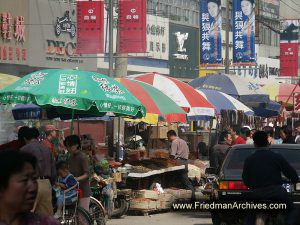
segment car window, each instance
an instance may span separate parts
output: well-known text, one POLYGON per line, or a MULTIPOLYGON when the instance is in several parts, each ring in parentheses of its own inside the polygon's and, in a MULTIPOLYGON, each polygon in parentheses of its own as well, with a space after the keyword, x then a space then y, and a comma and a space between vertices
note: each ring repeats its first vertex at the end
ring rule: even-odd
POLYGON ((253 149, 240 149, 238 150, 234 150, 230 155, 228 158, 228 160, 229 158, 227 166, 225 163, 224 168, 231 170, 233 169, 238 170, 242 170, 243 168, 245 159, 253 153, 254 153, 255 150, 253 149))
MULTIPOLYGON (((229 154, 224 163, 223 170, 224 174, 228 176, 232 176, 237 178, 241 177, 243 169, 244 163, 247 157, 254 153, 255 149, 235 149, 231 152, 229 154)), ((298 174, 300 174, 300 150, 290 149, 281 149, 275 148, 277 149, 270 149, 273 151, 277 153, 282 155, 290 164, 291 166, 297 170, 298 174)))
POLYGON ((291 166, 297 170, 298 174, 300 173, 300 152, 299 150, 287 149, 273 149, 272 151, 276 152, 276 153, 280 154, 289 162, 291 166))

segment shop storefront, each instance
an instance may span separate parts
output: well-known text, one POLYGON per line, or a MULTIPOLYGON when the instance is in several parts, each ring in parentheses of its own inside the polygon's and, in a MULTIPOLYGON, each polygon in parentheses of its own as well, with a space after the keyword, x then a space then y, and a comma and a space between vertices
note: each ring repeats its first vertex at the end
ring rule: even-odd
POLYGON ((74 69, 77 67, 83 70, 96 71, 96 58, 89 56, 77 54, 76 49, 77 32, 78 32, 76 20, 76 5, 73 3, 65 3, 61 1, 51 0, 47 1, 30 1, 29 3, 30 11, 29 24, 32 24, 29 29, 29 38, 28 38, 30 53, 28 56, 28 64, 33 67, 52 68, 67 68, 74 69))

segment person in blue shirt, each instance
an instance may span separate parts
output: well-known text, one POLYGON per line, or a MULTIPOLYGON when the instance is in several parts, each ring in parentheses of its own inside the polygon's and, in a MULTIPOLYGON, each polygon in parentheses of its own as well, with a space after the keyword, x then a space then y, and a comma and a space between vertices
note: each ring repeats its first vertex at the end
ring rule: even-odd
POLYGON ((55 218, 59 218, 62 216, 62 212, 63 204, 67 204, 77 200, 77 193, 75 189, 73 189, 65 193, 63 192, 68 189, 75 186, 78 183, 74 176, 69 172, 68 165, 65 161, 61 161, 57 163, 57 169, 59 177, 59 179, 56 185, 61 190, 58 192, 57 199, 57 210, 55 214, 54 215, 55 218))

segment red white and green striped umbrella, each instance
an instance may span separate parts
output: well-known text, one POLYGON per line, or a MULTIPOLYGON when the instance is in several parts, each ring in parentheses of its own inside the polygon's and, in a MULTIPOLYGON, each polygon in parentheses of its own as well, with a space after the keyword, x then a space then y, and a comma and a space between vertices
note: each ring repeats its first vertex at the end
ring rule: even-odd
POLYGON ((162 92, 156 88, 146 83, 122 78, 117 80, 137 98, 146 108, 146 112, 147 114, 145 119, 141 119, 145 122, 152 124, 156 124, 158 121, 158 116, 162 116, 166 122, 179 122, 186 123, 186 112, 171 99, 162 92))
POLYGON ((161 91, 169 97, 187 112, 188 112, 187 117, 193 120, 197 120, 207 116, 211 117, 215 116, 215 110, 214 106, 192 87, 182 81, 155 73, 149 73, 147 74, 133 75, 129 77, 131 79, 141 81, 149 84, 153 86, 161 91))

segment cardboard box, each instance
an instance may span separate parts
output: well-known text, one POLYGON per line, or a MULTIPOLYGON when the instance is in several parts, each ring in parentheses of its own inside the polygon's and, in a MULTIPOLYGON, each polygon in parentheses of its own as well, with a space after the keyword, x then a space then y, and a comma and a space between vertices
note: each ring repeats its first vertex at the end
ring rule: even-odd
POLYGON ((121 182, 122 180, 122 174, 120 173, 114 173, 112 174, 115 182, 121 182))
POLYGON ((159 199, 159 195, 158 192, 151 190, 137 190, 139 191, 134 191, 133 196, 135 196, 135 198, 142 198, 154 200, 158 200, 159 199))
POLYGON ((176 200, 180 199, 182 200, 186 200, 191 199, 192 193, 192 191, 191 190, 179 189, 165 189, 165 192, 171 194, 176 200))
POLYGON ((167 137, 168 127, 162 126, 157 126, 159 127, 155 126, 157 127, 151 127, 150 133, 151 132, 150 138, 153 139, 167 139, 167 137))
POLYGON ((164 193, 159 195, 159 200, 157 202, 157 209, 170 209, 175 201, 175 197, 172 194, 168 193, 164 193))
POLYGON ((191 199, 192 195, 192 191, 190 190, 188 190, 180 189, 180 199, 182 199, 186 200, 191 199))
POLYGON ((137 210, 155 210, 157 207, 157 201, 155 201, 150 199, 138 198, 134 198, 136 199, 131 199, 130 202, 130 209, 137 210))

